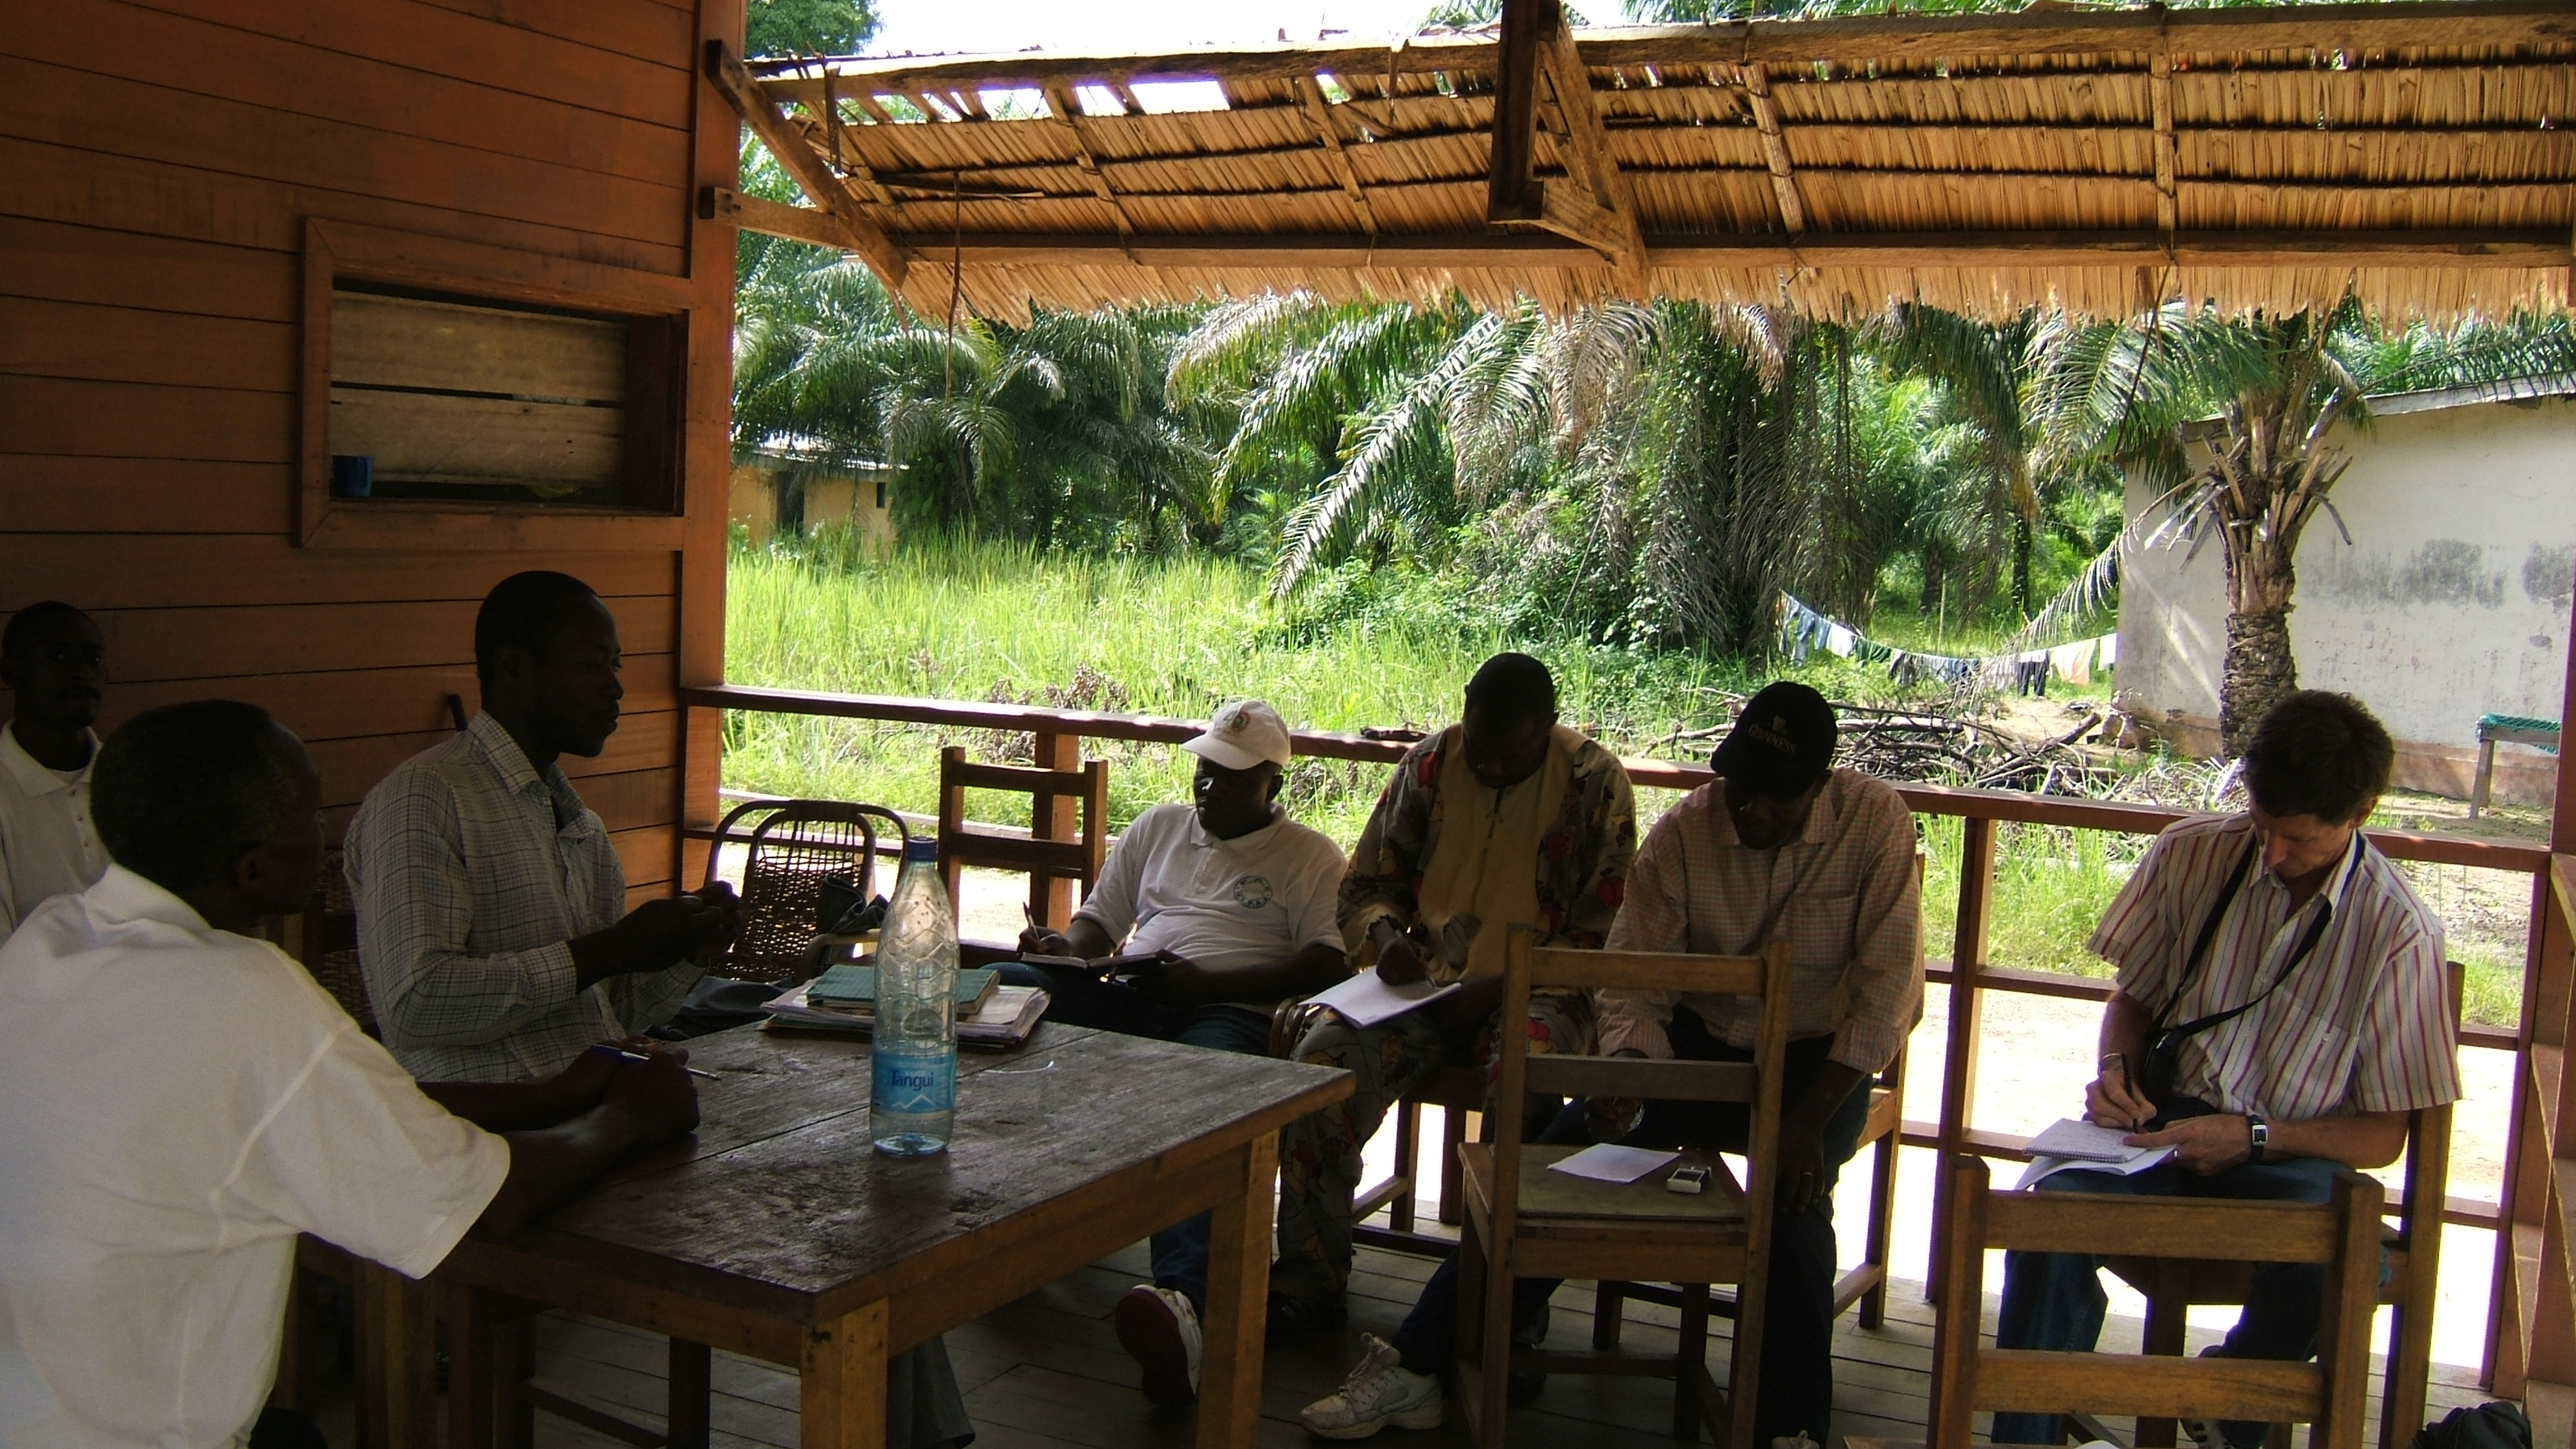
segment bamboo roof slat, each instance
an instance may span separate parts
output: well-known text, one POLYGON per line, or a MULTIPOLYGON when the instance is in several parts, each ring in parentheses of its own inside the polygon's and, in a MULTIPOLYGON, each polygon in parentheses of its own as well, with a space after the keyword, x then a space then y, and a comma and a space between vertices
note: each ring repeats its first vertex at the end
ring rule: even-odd
MULTIPOLYGON (((2393 317, 2437 320, 2566 298, 2576 193, 2576 5, 2564 0, 2391 0, 2387 3, 2189 11, 2059 11, 1578 30, 1551 70, 1589 83, 1598 132, 1570 151, 1551 120, 1533 152, 1538 180, 1628 197, 1646 263, 1624 274, 1586 246, 1486 224, 1498 57, 1490 31, 1140 54, 913 57, 754 65, 769 100, 819 115, 827 69, 841 124, 806 127, 836 139, 851 187, 835 202, 887 233, 917 273, 905 295, 947 297, 949 245, 965 257, 961 296, 988 312, 1305 288, 1336 297, 1430 296, 1453 287, 1489 306, 1527 296, 1552 309, 1637 291, 1862 313, 1913 298, 1986 315, 2043 300, 2090 315, 2127 313, 2162 294, 2236 310, 2330 303, 2348 287, 2393 317), (1175 110, 1152 81, 1217 80, 1217 109, 1175 110), (1083 96, 1073 125, 1026 95, 1083 96)), ((1634 258, 1636 246, 1575 225, 1570 233, 1634 258)), ((773 209, 738 207, 737 224, 785 224, 773 209)))

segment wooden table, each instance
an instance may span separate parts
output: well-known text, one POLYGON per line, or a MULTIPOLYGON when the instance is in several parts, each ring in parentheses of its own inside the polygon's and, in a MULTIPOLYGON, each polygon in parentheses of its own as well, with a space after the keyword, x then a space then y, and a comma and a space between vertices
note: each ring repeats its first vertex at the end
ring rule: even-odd
POLYGON ((1257 1426, 1278 1130, 1350 1094, 1347 1073, 1049 1024, 1018 1052, 962 1058, 957 1134, 947 1155, 902 1161, 875 1155, 867 1132, 870 1067, 867 1043, 739 1029, 691 1042, 692 1062, 719 1075, 700 1084, 703 1121, 695 1136, 636 1157, 614 1179, 503 1243, 468 1237, 424 1287, 378 1272, 361 1292, 361 1327, 382 1346, 360 1351, 365 1395, 386 1406, 384 1441, 396 1449, 427 1449, 427 1302, 443 1293, 452 1327, 451 1443, 488 1443, 489 1419, 454 1409, 491 1396, 490 1312, 498 1294, 564 1308, 801 1369, 801 1443, 811 1449, 882 1445, 887 1355, 927 1340, 1199 1211, 1215 1212, 1197 1438, 1201 1446, 1252 1446, 1257 1426), (1042 1113, 1031 1077, 993 1073, 1051 1062, 1042 1113))

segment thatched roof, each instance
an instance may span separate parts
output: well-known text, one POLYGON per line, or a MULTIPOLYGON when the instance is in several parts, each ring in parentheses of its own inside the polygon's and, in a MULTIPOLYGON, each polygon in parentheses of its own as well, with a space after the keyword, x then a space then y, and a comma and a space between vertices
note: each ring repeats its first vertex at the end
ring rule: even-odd
MULTIPOLYGON (((2576 163, 2576 5, 2473 1, 2202 10, 2083 10, 1575 31, 1560 73, 1588 78, 1591 107, 1559 105, 1541 80, 1531 170, 1559 194, 1588 182, 1583 226, 1492 226, 1487 219, 1501 45, 1492 32, 1145 55, 1018 54, 754 64, 755 84, 842 172, 837 206, 925 313, 946 310, 951 256, 962 259, 965 302, 987 313, 1306 288, 1330 295, 1410 296, 1456 287, 1486 306, 1526 295, 1554 308, 1640 291, 1857 315, 1906 298, 1987 316, 2052 302, 2087 315, 2122 315, 2159 296, 2283 310, 2336 299, 2348 285, 2385 315, 2439 319, 2567 300, 2576 163), (1171 111, 1152 83, 1187 80, 1204 109, 1171 111)), ((813 227, 727 195, 708 202, 756 229, 813 234, 813 227)))

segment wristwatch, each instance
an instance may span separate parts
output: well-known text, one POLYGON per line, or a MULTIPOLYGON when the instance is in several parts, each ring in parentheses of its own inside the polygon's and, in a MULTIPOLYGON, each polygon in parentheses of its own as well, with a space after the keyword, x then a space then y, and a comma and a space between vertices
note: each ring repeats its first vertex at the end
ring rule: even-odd
POLYGON ((2266 1161, 2269 1133, 2268 1124, 2258 1116, 2248 1113, 2246 1119, 2248 1125, 2250 1147, 2249 1164, 2260 1164, 2266 1161))

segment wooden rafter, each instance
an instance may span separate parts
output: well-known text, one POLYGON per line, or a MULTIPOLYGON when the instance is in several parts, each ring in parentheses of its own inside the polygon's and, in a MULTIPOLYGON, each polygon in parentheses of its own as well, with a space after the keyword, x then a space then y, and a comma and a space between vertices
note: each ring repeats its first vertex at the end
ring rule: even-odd
MULTIPOLYGON (((1587 28, 1579 42, 1588 66, 1604 69, 1745 64, 1797 66, 1823 62, 1992 56, 2135 54, 2162 46, 2175 56, 2230 55, 2281 51, 2304 55, 2400 50, 2427 44, 2419 8, 2348 5, 2324 12, 2273 6, 2161 12, 2151 9, 1940 16, 1901 14, 1825 20, 1754 20, 1667 27, 1587 28)), ((1361 76, 1489 71, 1497 57, 1493 40, 1473 35, 1414 37, 1393 50, 1383 41, 1247 46, 1221 53, 1175 50, 1087 56, 1021 52, 934 58, 841 59, 830 62, 841 75, 887 90, 944 80, 1010 88, 1139 79, 1276 80, 1321 73, 1361 76)), ((2447 47, 2576 43, 2576 12, 2557 0, 2490 0, 2443 7, 2440 43, 2447 47)), ((783 78, 763 83, 775 87, 813 87, 809 62, 779 61, 763 67, 783 78)))
MULTIPOLYGON (((2166 260, 2193 267, 2410 267, 2526 270, 2567 266, 2576 256, 2568 237, 2549 231, 2471 232, 2186 232, 2167 239, 2146 231, 2068 233, 1821 233, 1793 239, 1774 233, 1647 236, 1646 263, 1655 268, 1763 269, 1800 266, 1910 269, 2131 267, 2166 260)), ((1488 267, 1607 270, 1610 261, 1597 250, 1550 235, 1523 231, 1425 235, 1203 235, 1162 237, 1126 234, 968 233, 954 240, 963 265, 1243 270, 1488 267)), ((953 240, 943 233, 922 233, 895 240, 945 255, 953 240)))
POLYGON ((1588 73, 1559 0, 1505 0, 1487 207, 1488 222, 1508 227, 1537 227, 1562 235, 1599 251, 1612 267, 1621 288, 1642 298, 1645 285, 1645 252, 1628 184, 1611 154, 1588 73), (1541 181, 1533 176, 1542 80, 1559 125, 1551 132, 1568 177, 1561 185, 1541 181))
MULTIPOLYGON (((864 258, 891 290, 899 290, 908 271, 908 254, 863 214, 859 200, 807 137, 755 83, 739 59, 721 40, 708 40, 706 47, 706 70, 712 83, 814 203, 817 213, 831 223, 827 234, 838 237, 838 244, 864 258)), ((713 194, 702 198, 702 205, 713 207, 713 194)))
POLYGON ((1044 93, 1050 113, 1059 122, 1074 148, 1074 158, 1098 200, 1108 207, 1118 230, 1122 236, 1133 232, 1132 222, 1098 163, 1090 141, 1085 117, 1071 86, 1058 84, 1046 87, 1044 93))
POLYGON ((1305 110, 1364 232, 1374 235, 1378 229, 1368 200, 1319 84, 1312 75, 1297 77, 1297 87, 1305 110))
POLYGON ((1806 210, 1797 185, 1777 108, 1771 96, 1766 64, 1755 60, 1741 67, 1745 91, 1755 122, 1785 232, 1794 237, 1806 231, 1806 210))
POLYGON ((2151 57, 2150 70, 2158 231, 2164 236, 2171 238, 2178 229, 2176 142, 2171 75, 2171 54, 2159 48, 2151 57))

